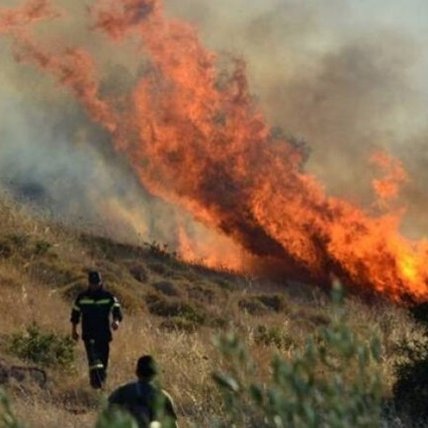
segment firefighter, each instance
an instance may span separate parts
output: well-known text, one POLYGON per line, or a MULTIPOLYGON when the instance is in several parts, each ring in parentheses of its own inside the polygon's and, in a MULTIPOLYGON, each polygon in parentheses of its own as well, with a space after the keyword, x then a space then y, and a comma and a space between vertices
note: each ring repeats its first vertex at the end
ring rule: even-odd
POLYGON ((100 273, 96 271, 90 271, 88 274, 88 286, 87 290, 79 294, 75 301, 71 314, 72 338, 76 341, 80 338, 77 330, 77 326, 80 320, 82 324, 82 339, 84 343, 88 361, 89 369, 89 377, 91 386, 96 389, 101 388, 105 382, 107 374, 110 341, 112 340, 112 334, 111 329, 117 330, 122 319, 122 313, 120 305, 116 297, 104 289, 102 279, 100 273), (110 330, 110 318, 112 319, 110 330))
POLYGON ((158 371, 157 366, 152 356, 148 355, 144 355, 137 360, 136 371, 137 380, 121 386, 111 393, 108 399, 109 412, 117 408, 128 411, 137 421, 139 428, 143 428, 155 426, 165 428, 178 428, 177 422, 177 418, 172 399, 166 391, 160 388, 154 383, 154 379, 158 371))

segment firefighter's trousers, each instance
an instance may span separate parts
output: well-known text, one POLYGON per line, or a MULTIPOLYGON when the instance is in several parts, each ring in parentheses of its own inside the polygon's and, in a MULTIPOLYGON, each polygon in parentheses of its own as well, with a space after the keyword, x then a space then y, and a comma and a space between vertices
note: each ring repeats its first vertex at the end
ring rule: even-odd
POLYGON ((108 364, 109 354, 109 341, 103 340, 92 339, 84 341, 88 361, 89 369, 89 378, 91 386, 96 389, 101 388, 105 381, 106 380, 108 364))

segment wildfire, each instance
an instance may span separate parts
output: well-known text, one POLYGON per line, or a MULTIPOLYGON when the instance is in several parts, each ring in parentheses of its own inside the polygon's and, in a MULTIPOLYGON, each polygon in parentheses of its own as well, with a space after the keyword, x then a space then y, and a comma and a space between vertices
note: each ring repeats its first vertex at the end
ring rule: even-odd
POLYGON ((400 161, 383 152, 375 152, 371 158, 371 162, 381 168, 385 175, 384 179, 375 179, 373 182, 373 186, 381 202, 385 203, 387 201, 396 198, 399 192, 400 186, 408 180, 407 175, 400 161))
POLYGON ((224 237, 220 241, 216 236, 209 239, 199 240, 191 236, 181 227, 178 234, 179 244, 178 250, 182 259, 191 263, 201 263, 206 266, 212 268, 220 268, 235 271, 242 271, 244 268, 244 257, 237 244, 228 241, 228 237, 224 237), (224 257, 225 248, 228 249, 227 257, 224 257))
MULTIPOLYGON (((231 239, 249 254, 261 260, 273 261, 289 272, 297 272, 315 280, 325 281, 333 274, 347 283, 385 293, 395 299, 411 296, 415 300, 427 299, 428 293, 427 241, 412 242, 399 234, 400 214, 372 216, 345 200, 329 197, 316 179, 302 171, 303 155, 298 147, 272 132, 249 93, 244 63, 237 60, 232 75, 222 79, 217 69, 216 56, 201 45, 196 31, 191 25, 165 17, 161 0, 99 0, 90 11, 94 31, 104 32, 110 39, 112 53, 128 38, 137 39, 139 47, 136 54, 150 57, 150 64, 131 93, 127 94, 126 108, 118 108, 116 100, 103 98, 101 94, 101 73, 97 70, 95 59, 83 48, 64 48, 60 54, 48 51, 33 38, 14 35, 19 51, 19 59, 35 64, 56 77, 60 83, 68 87, 84 106, 91 117, 110 131, 115 148, 126 156, 144 186, 152 193, 186 209, 197 219, 231 239)), ((386 178, 375 180, 374 186, 380 198, 389 199, 396 196, 399 184, 405 182, 405 174, 400 164, 384 155, 376 155, 375 161, 386 173, 386 178)), ((28 21, 22 18, 24 8, 16 11, 0 11, 0 31, 7 32, 8 26, 3 22, 28 21)), ((182 235, 182 248, 191 253, 197 246, 186 241, 189 237, 182 235)), ((234 259, 235 253, 223 257, 234 259)))

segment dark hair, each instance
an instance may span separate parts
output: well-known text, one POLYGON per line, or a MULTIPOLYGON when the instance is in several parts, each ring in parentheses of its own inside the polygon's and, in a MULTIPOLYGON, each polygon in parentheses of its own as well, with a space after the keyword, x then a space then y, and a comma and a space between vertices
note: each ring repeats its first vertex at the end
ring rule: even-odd
POLYGON ((137 362, 136 372, 138 377, 148 378, 150 379, 154 377, 157 373, 157 369, 155 361, 152 356, 148 355, 144 355, 139 358, 137 362))
POLYGON ((97 271, 90 271, 88 274, 88 280, 89 284, 95 284, 93 285, 101 284, 102 282, 101 274, 97 271))

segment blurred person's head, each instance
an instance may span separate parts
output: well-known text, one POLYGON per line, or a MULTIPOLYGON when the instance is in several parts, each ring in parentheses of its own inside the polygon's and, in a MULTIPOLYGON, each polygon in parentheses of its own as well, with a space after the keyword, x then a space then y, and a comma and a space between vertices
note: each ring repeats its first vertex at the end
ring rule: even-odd
POLYGON ((100 289, 103 286, 101 274, 97 271, 90 271, 88 274, 88 281, 89 289, 93 291, 100 289))
POLYGON ((148 355, 144 355, 139 358, 137 362, 136 370, 136 374, 139 379, 149 381, 153 379, 156 375, 158 371, 156 363, 152 356, 148 355))

